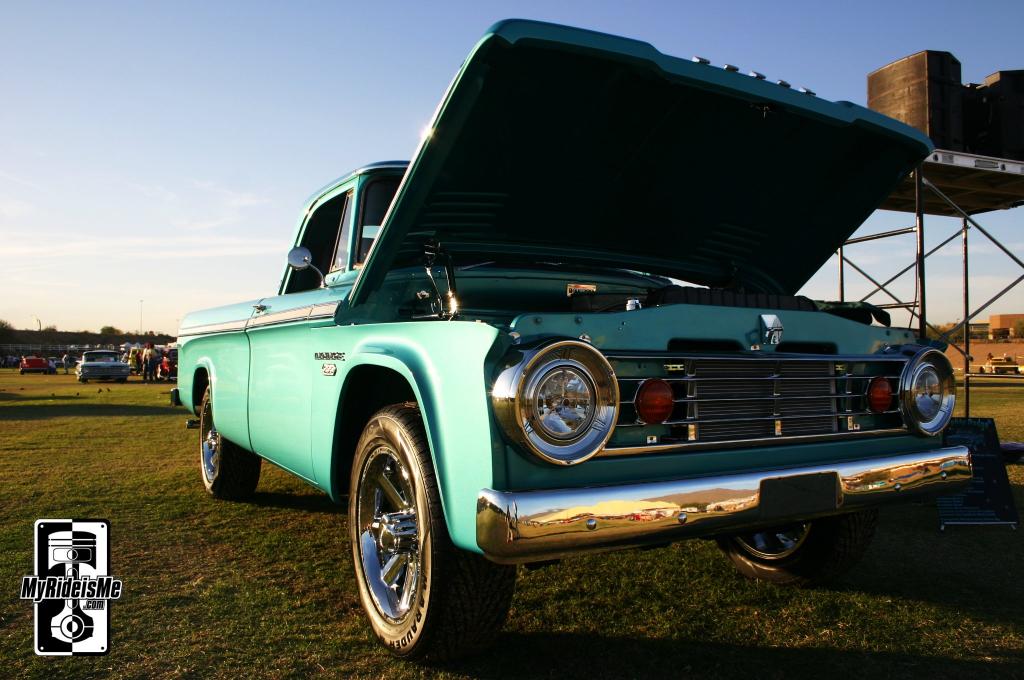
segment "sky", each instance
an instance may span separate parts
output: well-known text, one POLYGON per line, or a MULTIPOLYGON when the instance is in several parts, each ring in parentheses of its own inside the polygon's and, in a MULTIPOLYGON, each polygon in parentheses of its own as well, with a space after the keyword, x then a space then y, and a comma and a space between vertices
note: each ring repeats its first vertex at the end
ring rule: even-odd
MULTIPOLYGON (((1024 68, 1024 1, 961 2, 620 2, 313 2, 35 3, 0 0, 0 317, 19 328, 54 325, 63 330, 98 330, 101 326, 174 332, 186 311, 275 294, 303 200, 317 188, 367 161, 409 158, 448 83, 478 38, 498 19, 516 17, 552 21, 640 39, 673 56, 698 55, 808 87, 826 99, 866 103, 866 73, 923 48, 952 51, 962 63, 964 82, 978 82, 993 71, 1024 68)), ((960 318, 960 241, 928 260, 929 318, 937 323, 960 318)), ((973 299, 982 302, 1023 272, 975 233, 971 262, 973 299)), ((848 255, 859 265, 887 278, 912 260, 913 236, 852 247, 848 255)), ((979 221, 1019 256, 1024 252, 1024 210, 983 215, 979 221)), ((833 260, 801 292, 819 299, 837 298, 837 274, 833 260)), ((878 212, 861 229, 861 234, 912 224, 911 215, 878 212)), ((954 219, 928 218, 926 238, 933 245, 960 226, 954 219)), ((982 313, 1024 312, 1023 285, 982 313)), ((867 292, 866 282, 848 273, 849 298, 867 292)), ((910 297, 913 277, 904 277, 896 292, 910 297)))

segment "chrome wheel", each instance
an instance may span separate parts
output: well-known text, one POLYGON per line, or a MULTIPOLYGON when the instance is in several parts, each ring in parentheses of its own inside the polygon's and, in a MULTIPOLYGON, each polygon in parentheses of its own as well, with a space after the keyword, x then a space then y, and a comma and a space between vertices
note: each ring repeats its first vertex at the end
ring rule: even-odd
POLYGON ((360 566, 371 597, 379 613, 394 623, 402 621, 410 611, 421 585, 421 544, 415 491, 411 474, 391 449, 381 445, 368 456, 359 478, 357 505, 357 523, 360 566))
POLYGON ((212 484, 217 476, 220 462, 221 438, 212 421, 212 409, 208 400, 202 415, 202 423, 208 427, 200 443, 203 474, 207 484, 212 484))
POLYGON ((735 536, 734 539, 740 547, 754 557, 766 560, 780 560, 793 554, 803 545, 810 531, 811 523, 802 523, 794 525, 769 529, 757 532, 735 536))

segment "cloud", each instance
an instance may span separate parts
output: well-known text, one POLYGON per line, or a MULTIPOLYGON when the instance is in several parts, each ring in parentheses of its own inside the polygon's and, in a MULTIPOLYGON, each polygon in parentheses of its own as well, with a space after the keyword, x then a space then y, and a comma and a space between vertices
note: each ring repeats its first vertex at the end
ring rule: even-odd
POLYGON ((16 268, 16 261, 30 261, 34 258, 44 259, 49 263, 56 259, 72 258, 82 260, 120 261, 126 258, 137 259, 200 258, 231 257, 273 254, 281 254, 282 244, 277 239, 257 239, 246 237, 173 234, 149 237, 97 237, 54 240, 37 236, 32 238, 16 238, 3 248, 0 263, 8 259, 15 261, 4 269, 16 268))
POLYGON ((209 181, 202 181, 194 180, 193 183, 196 187, 212 193, 220 197, 224 206, 232 208, 243 208, 256 206, 265 204, 269 202, 266 198, 251 192, 239 191, 228 188, 209 181))
POLYGON ((0 196, 0 218, 11 219, 19 219, 31 214, 36 210, 33 205, 22 200, 6 196, 0 196))
POLYGON ((177 202, 179 198, 177 193, 172 190, 160 185, 153 185, 130 182, 126 184, 136 193, 146 198, 166 202, 177 202))
POLYGON ((173 218, 171 222, 173 226, 183 229, 197 231, 208 231, 224 227, 239 222, 246 210, 270 203, 269 199, 251 192, 234 190, 209 181, 192 180, 192 184, 197 188, 207 192, 213 198, 214 206, 208 213, 203 215, 173 218))
POLYGON ((219 217, 202 219, 176 218, 171 220, 172 226, 182 229, 193 231, 212 230, 230 225, 238 220, 240 216, 232 214, 233 215, 224 215, 219 217))
MULTIPOLYGON (((975 238, 974 240, 969 243, 969 249, 972 261, 975 255, 980 256, 998 255, 1005 258, 1005 253, 995 245, 986 239, 975 238)), ((959 241, 955 241, 932 255, 932 257, 937 257, 962 258, 962 248, 959 241)), ((1013 242, 1011 243, 1001 242, 1010 252, 1019 255, 1024 249, 1024 242, 1013 242)), ((984 237, 975 233, 971 235, 984 237)))
POLYGON ((2 180, 20 185, 24 187, 32 189, 36 191, 44 191, 43 187, 37 184, 11 173, 0 171, 0 180, 2 180))

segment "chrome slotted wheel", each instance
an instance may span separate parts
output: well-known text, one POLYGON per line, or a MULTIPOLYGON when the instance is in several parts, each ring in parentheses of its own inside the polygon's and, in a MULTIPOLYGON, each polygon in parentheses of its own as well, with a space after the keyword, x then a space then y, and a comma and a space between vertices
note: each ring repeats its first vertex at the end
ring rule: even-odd
POLYGON ((420 584, 421 564, 421 538, 415 490, 411 473, 390 448, 381 445, 368 456, 359 478, 357 506, 357 519, 360 566, 371 597, 380 614, 393 622, 400 622, 406 617, 415 601, 420 584))
POLYGON ((795 553, 803 545, 811 529, 811 523, 802 523, 783 527, 778 527, 736 536, 733 538, 739 546, 753 556, 765 560, 781 560, 795 553))
POLYGON ((212 407, 208 399, 202 414, 203 435, 200 443, 202 470, 207 484, 212 484, 217 477, 220 460, 220 456, 222 445, 221 438, 213 423, 212 416, 212 407))

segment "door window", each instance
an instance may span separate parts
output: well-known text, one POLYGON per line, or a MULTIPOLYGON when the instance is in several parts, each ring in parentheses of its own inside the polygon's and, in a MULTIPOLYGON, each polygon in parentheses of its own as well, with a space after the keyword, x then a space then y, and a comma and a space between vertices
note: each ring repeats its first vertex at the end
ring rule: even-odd
MULTIPOLYGON (((300 245, 309 249, 312 256, 312 264, 322 272, 333 270, 334 264, 338 259, 336 251, 339 247, 345 251, 341 256, 342 268, 347 267, 347 208, 350 202, 351 191, 329 199, 318 207, 309 218, 305 227, 300 245)), ((320 284, 320 277, 312 268, 299 271, 291 270, 285 293, 295 293, 317 288, 320 284)))
POLYGON ((361 265, 366 259, 372 245, 379 233, 383 219, 394 197, 402 177, 394 176, 377 179, 369 184, 363 193, 362 206, 359 224, 359 237, 357 241, 356 264, 361 265))

